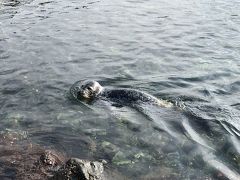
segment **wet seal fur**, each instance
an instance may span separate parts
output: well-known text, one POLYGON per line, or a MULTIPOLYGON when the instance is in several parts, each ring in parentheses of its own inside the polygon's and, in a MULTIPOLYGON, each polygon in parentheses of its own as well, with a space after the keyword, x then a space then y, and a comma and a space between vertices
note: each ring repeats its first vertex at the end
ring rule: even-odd
POLYGON ((173 105, 172 103, 162 100, 159 99, 149 94, 133 89, 122 88, 116 89, 110 89, 102 87, 97 81, 91 80, 85 80, 83 81, 78 81, 74 83, 70 89, 70 93, 73 97, 75 99, 89 103, 98 99, 101 99, 114 102, 119 104, 121 107, 121 105, 125 105, 132 106, 142 104, 148 104, 157 105, 163 107, 172 107, 173 105))

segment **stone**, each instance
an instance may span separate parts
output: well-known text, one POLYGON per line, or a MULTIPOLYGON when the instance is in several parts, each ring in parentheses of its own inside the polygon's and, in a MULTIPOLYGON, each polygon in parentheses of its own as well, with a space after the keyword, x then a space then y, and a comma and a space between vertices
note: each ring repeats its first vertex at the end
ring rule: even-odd
POLYGON ((104 177, 103 171, 104 173, 103 163, 95 161, 82 160, 77 158, 70 158, 55 174, 51 179, 52 180, 70 180, 74 179, 79 180, 102 180, 106 179, 104 177))

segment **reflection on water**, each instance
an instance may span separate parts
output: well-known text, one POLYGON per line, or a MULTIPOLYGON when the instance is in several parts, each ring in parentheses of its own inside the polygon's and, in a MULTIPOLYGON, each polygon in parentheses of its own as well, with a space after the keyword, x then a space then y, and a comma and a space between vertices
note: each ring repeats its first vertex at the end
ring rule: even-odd
POLYGON ((29 141, 44 146, 60 149, 70 156, 91 159, 107 159, 109 168, 116 170, 128 179, 207 179, 238 179, 240 171, 240 136, 239 113, 240 67, 239 58, 240 22, 239 15, 240 3, 232 0, 200 1, 178 0, 168 1, 164 0, 136 1, 125 0, 75 1, 20 0, 16 1, 5 0, 0 2, 0 109, 1 131, 26 132, 29 141), (163 109, 145 106, 143 113, 128 107, 116 107, 109 103, 97 102, 91 105, 76 102, 68 99, 67 92, 74 81, 88 78, 98 80, 102 85, 114 88, 132 88, 145 91, 157 97, 171 101, 182 108, 170 109, 163 109))

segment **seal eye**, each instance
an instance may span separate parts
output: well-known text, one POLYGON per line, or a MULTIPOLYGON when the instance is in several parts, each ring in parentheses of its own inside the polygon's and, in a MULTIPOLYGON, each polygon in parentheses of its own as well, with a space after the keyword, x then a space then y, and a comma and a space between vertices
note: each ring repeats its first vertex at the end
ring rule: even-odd
POLYGON ((86 88, 90 91, 94 90, 90 87, 88 87, 86 88))

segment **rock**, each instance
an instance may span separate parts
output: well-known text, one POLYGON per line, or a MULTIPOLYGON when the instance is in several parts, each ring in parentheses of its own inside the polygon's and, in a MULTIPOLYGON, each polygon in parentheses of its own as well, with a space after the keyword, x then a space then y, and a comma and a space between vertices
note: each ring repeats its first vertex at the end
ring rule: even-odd
POLYGON ((64 158, 59 156, 55 151, 51 150, 45 150, 40 156, 40 163, 51 166, 57 166, 62 164, 64 162, 62 162, 64 158))
POLYGON ((53 173, 64 163, 66 159, 65 155, 61 153, 54 150, 47 150, 39 145, 31 143, 27 137, 27 133, 23 131, 17 131, 7 130, 0 132, 0 160, 1 164, 0 169, 0 179, 6 179, 7 176, 10 179, 23 180, 27 179, 31 180, 42 179, 46 179, 53 176, 53 173))
POLYGON ((53 173, 58 169, 59 169, 65 160, 65 156, 59 152, 57 152, 53 150, 45 150, 38 146, 35 145, 27 149, 25 149, 25 153, 20 154, 19 157, 20 159, 16 162, 15 160, 15 164, 14 167, 16 171, 16 179, 21 180, 30 179, 28 180, 39 179, 47 179, 53 176, 53 173))
POLYGON ((105 155, 109 156, 109 160, 111 160, 114 155, 119 151, 119 147, 118 147, 110 142, 106 141, 103 141, 101 144, 101 153, 102 151, 104 156, 105 155))
POLYGON ((103 168, 103 164, 108 162, 104 161, 100 162, 83 160, 76 158, 72 158, 67 161, 66 155, 60 152, 51 149, 47 150, 39 145, 30 143, 28 139, 24 139, 22 136, 15 132, 8 131, 6 132, 0 132, 0 160, 1 164, 0 169, 0 179, 6 179, 6 175, 9 179, 24 180, 50 179, 55 180, 106 180, 106 177, 111 177, 109 180, 115 178, 111 178, 117 173, 113 173, 109 169, 110 174, 104 174, 103 168))
POLYGON ((113 163, 117 165, 128 165, 134 163, 133 161, 129 160, 123 152, 120 151, 116 153, 112 160, 113 163))
POLYGON ((71 158, 59 169, 51 179, 52 180, 69 180, 73 179, 80 180, 104 180, 103 168, 103 164, 100 162, 93 161, 83 160, 76 158, 71 158))

